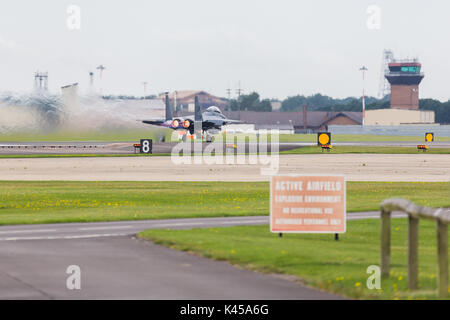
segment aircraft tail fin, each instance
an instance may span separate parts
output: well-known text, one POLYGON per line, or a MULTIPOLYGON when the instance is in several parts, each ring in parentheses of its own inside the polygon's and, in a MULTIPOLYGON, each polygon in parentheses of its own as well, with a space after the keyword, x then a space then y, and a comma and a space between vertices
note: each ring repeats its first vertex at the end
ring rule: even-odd
POLYGON ((196 122, 199 121, 203 121, 202 112, 201 114, 201 109, 199 101, 198 96, 195 96, 195 112, 194 119, 196 122))
POLYGON ((167 93, 166 91, 165 96, 165 115, 166 121, 173 120, 172 110, 170 104, 168 91, 167 93))

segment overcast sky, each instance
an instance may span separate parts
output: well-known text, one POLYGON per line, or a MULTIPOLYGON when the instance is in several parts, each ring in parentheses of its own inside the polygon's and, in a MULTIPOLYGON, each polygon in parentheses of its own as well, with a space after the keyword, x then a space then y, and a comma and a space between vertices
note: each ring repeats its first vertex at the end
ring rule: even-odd
POLYGON ((56 94, 61 86, 79 81, 82 90, 87 90, 89 81, 88 73, 101 63, 106 66, 102 87, 105 94, 143 94, 143 81, 149 81, 148 93, 176 90, 202 89, 219 96, 225 96, 228 86, 235 91, 240 80, 245 92, 256 91, 266 98, 276 97, 282 99, 289 95, 322 93, 335 97, 360 96, 362 88, 361 74, 358 70, 363 64, 369 68, 366 85, 368 94, 378 95, 383 48, 391 48, 397 58, 419 57, 426 76, 421 85, 421 98, 430 97, 447 101, 450 97, 448 76, 450 72, 450 2, 446 0, 399 0, 393 1, 337 0, 221 0, 166 0, 155 1, 133 0, 122 1, 88 0, 59 1, 51 0, 5 0, 0 3, 0 91, 27 91, 33 88, 33 73, 37 70, 49 71, 49 89, 56 94), (81 10, 81 30, 68 30, 67 19, 73 16, 67 13, 68 5, 77 5, 81 10), (370 5, 377 5, 381 10, 380 28, 376 30, 377 20, 373 13, 366 13, 370 5))

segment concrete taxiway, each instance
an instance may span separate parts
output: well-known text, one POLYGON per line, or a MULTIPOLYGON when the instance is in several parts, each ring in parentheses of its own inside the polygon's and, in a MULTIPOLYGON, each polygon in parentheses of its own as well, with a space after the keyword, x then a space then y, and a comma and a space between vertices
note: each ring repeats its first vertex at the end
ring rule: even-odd
MULTIPOLYGON (((239 225, 249 225, 268 224, 269 220, 267 216, 218 218, 88 223, 16 226, 0 227, 0 299, 209 299, 339 299, 340 297, 303 286, 294 279, 277 275, 265 275, 235 267, 225 262, 211 260, 166 248, 134 237, 137 232, 147 229, 156 228, 174 229, 220 227, 239 225), (69 290, 66 286, 67 275, 66 271, 69 265, 78 265, 81 269, 81 290, 69 290)), ((379 218, 379 212, 349 213, 348 220, 360 219, 379 218)), ((405 217, 402 213, 394 217, 405 217)))
POLYGON ((263 175, 261 169, 269 166, 262 161, 271 162, 279 173, 312 174, 345 174, 347 181, 406 181, 429 182, 450 182, 450 154, 429 154, 425 153, 411 154, 325 154, 286 155, 274 156, 264 159, 258 158, 256 164, 251 164, 247 157, 242 164, 237 163, 237 158, 231 158, 232 162, 227 164, 227 157, 207 157, 201 158, 198 164, 195 159, 189 157, 188 163, 180 163, 181 158, 164 156, 158 157, 112 157, 40 158, 0 159, 0 180, 31 180, 122 181, 269 181, 269 176, 263 175), (220 165, 217 161, 223 161, 220 165))

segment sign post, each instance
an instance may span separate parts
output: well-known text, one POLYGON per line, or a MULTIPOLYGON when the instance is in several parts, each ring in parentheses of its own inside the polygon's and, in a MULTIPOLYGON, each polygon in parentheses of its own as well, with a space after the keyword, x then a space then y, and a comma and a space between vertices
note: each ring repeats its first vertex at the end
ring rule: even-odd
POLYGON ((309 176, 303 175, 278 175, 271 178, 271 208, 270 227, 272 233, 323 233, 338 234, 346 232, 346 184, 344 176, 338 175, 332 175, 328 176, 322 175, 309 176))

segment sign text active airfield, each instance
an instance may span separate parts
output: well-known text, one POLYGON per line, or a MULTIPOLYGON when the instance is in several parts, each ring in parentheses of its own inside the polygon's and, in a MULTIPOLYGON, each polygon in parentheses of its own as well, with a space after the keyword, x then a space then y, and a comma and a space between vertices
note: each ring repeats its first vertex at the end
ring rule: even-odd
POLYGON ((345 233, 346 229, 346 186, 344 176, 312 176, 290 175, 280 175, 278 176, 273 176, 271 182, 271 231, 279 233, 345 233))

